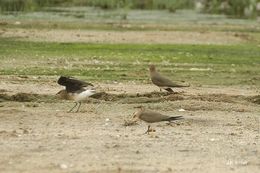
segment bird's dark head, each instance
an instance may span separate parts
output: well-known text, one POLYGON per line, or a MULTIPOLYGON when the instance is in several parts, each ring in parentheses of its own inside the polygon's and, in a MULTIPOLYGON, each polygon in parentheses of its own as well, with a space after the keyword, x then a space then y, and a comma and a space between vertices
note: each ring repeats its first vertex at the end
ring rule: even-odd
POLYGON ((150 65, 149 69, 151 73, 152 72, 156 71, 155 65, 150 65))
POLYGON ((63 76, 59 76, 61 77, 58 79, 58 83, 60 84, 66 82, 68 77, 63 76))

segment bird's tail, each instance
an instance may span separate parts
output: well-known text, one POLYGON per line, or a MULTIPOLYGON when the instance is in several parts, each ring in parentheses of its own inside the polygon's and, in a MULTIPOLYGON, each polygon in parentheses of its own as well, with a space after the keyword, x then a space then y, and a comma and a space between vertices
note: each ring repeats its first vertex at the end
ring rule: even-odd
POLYGON ((170 88, 166 88, 165 90, 171 93, 175 92, 170 88))
POLYGON ((184 82, 177 84, 178 86, 176 87, 190 87, 190 84, 185 82, 184 82))
POLYGON ((183 116, 173 116, 175 117, 170 117, 165 120, 166 121, 172 121, 179 120, 183 119, 183 116))

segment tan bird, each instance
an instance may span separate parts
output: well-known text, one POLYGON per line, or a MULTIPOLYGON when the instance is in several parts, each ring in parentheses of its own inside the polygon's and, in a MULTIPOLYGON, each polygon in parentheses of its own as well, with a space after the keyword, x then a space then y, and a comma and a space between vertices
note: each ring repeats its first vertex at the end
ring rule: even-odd
POLYGON ((144 107, 140 107, 140 108, 141 109, 134 113, 133 118, 133 119, 135 122, 139 120, 139 119, 144 121, 149 124, 148 127, 147 132, 146 130, 145 134, 149 134, 150 131, 151 133, 150 127, 151 127, 150 123, 153 123, 165 121, 171 122, 172 121, 183 119, 183 117, 181 116, 173 116, 173 117, 165 115, 162 114, 151 110, 145 109, 144 107))
POLYGON ((150 71, 150 75, 152 83, 159 87, 161 92, 161 89, 164 89, 169 92, 175 92, 170 88, 179 87, 188 87, 191 85, 187 84, 182 84, 179 82, 173 82, 169 79, 168 78, 163 76, 159 73, 156 70, 155 66, 153 65, 151 65, 149 69, 150 71))

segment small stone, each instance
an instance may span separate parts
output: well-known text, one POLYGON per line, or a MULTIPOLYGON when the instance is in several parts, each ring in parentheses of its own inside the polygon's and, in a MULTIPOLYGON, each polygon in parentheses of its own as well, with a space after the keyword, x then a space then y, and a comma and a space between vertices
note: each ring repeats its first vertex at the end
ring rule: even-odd
POLYGON ((67 169, 69 167, 65 164, 60 164, 60 168, 63 169, 67 169))
POLYGON ((13 24, 18 25, 22 24, 21 23, 20 21, 17 21, 13 24))

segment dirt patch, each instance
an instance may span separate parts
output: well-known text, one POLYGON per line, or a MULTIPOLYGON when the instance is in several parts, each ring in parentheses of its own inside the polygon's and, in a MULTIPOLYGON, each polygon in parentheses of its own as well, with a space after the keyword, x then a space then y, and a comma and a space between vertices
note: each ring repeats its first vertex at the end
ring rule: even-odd
POLYGON ((247 98, 247 100, 248 100, 253 103, 258 104, 260 104, 260 95, 256 95, 258 96, 252 96, 247 98))
POLYGON ((248 41, 248 37, 239 37, 236 33, 224 32, 194 32, 184 31, 186 32, 178 31, 123 31, 102 31, 80 30, 47 30, 25 29, 10 29, 1 32, 1 37, 11 38, 10 37, 18 38, 22 40, 35 41, 60 42, 75 42, 98 43, 136 43, 171 44, 233 44, 242 43, 248 41))
MULTIPOLYGON (((245 105, 247 109, 251 109, 251 113, 243 112, 236 112, 224 110, 210 109, 212 105, 204 101, 179 100, 174 102, 166 103, 164 102, 141 104, 168 115, 182 115, 185 119, 170 125, 163 123, 152 124, 154 131, 149 135, 143 135, 148 126, 142 122, 133 125, 125 124, 124 120, 130 117, 136 109, 137 104, 119 104, 114 102, 102 103, 99 107, 95 104, 83 104, 80 113, 67 113, 67 104, 61 102, 53 103, 43 103, 38 107, 23 107, 24 102, 3 102, 4 106, 0 108, 0 148, 2 156, 0 168, 5 172, 39 172, 85 172, 113 172, 119 170, 123 172, 191 172, 208 172, 208 167, 214 172, 257 172, 258 168, 257 143, 258 135, 258 110, 253 104, 245 105), (198 111, 188 110, 179 113, 177 105, 185 107, 195 104, 204 106, 207 110, 202 109, 198 111), (94 106, 94 110, 89 108, 94 106)), ((234 103, 224 104, 217 103, 214 108, 225 106, 241 106, 234 103)))
POLYGON ((234 103, 243 101, 247 100, 247 96, 237 95, 218 94, 199 94, 197 95, 193 95, 189 97, 190 96, 188 96, 190 99, 203 101, 214 102, 219 102, 234 103))
POLYGON ((75 103, 56 98, 55 94, 62 88, 50 79, 40 83, 41 79, 27 82, 3 78, 0 93, 0 148, 1 154, 0 163, 0 171, 5 172, 51 172, 55 173, 64 172, 160 172, 208 172, 209 168, 215 173, 220 172, 257 172, 259 168, 257 150, 257 141, 259 137, 259 107, 258 103, 259 95, 257 90, 240 87, 233 87, 227 88, 214 86, 210 87, 186 88, 182 90, 176 90, 180 93, 172 94, 161 92, 154 85, 138 84, 99 84, 103 91, 95 95, 82 105, 79 113, 66 113, 75 103), (158 123, 152 124, 154 131, 149 135, 144 135, 148 125, 143 122, 134 123, 130 121, 133 114, 140 105, 170 116, 183 116, 183 120, 177 121, 172 124, 158 123))
POLYGON ((132 102, 139 103, 156 102, 163 101, 164 98, 162 97, 169 95, 170 95, 170 93, 156 92, 147 93, 139 94, 141 93, 133 94, 114 94, 103 92, 93 95, 92 98, 94 98, 99 99, 107 101, 121 101, 121 103, 125 102, 126 103, 130 103, 132 102), (146 99, 150 98, 149 99, 149 100, 146 99))
POLYGON ((18 136, 15 131, 8 132, 8 131, 3 130, 1 131, 0 132, 0 137, 6 138, 13 137, 18 137, 18 136))
POLYGON ((25 102, 27 102, 36 101, 38 96, 40 95, 35 94, 21 93, 17 93, 19 94, 12 95, 11 98, 12 101, 25 102))
POLYGON ((18 93, 16 94, 11 95, 5 94, 0 94, 0 100, 4 101, 8 101, 23 102, 53 102, 57 100, 58 99, 54 96, 50 95, 37 94, 27 93, 18 93))
MULTIPOLYGON (((206 94, 190 95, 183 93, 179 93, 175 94, 163 92, 155 92, 147 93, 139 94, 141 93, 133 94, 117 94, 102 92, 95 94, 90 98, 106 101, 118 101, 121 103, 129 104, 134 103, 153 103, 167 101, 193 100, 201 101, 214 102, 237 103, 247 101, 258 104, 260 99, 259 95, 255 96, 230 95, 224 94, 206 94)), ((19 93, 12 95, 4 94, 0 94, 0 100, 5 101, 28 102, 50 102, 57 101, 59 98, 54 95, 39 94, 25 93, 19 93)), ((86 102, 91 103, 96 103, 96 100, 91 99, 86 102)))

